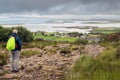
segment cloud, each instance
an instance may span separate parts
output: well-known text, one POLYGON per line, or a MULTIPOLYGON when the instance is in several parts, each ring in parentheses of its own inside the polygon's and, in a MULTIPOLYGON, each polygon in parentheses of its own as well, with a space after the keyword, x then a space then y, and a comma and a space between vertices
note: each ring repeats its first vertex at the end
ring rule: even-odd
POLYGON ((0 3, 0 12, 1 14, 8 13, 32 13, 49 14, 120 14, 120 4, 119 6, 120 0, 1 0, 0 3))

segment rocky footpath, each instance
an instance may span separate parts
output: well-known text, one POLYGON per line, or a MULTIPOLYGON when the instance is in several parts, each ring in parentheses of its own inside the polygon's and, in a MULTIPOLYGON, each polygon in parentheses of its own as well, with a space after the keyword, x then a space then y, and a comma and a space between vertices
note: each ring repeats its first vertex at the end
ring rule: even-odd
MULTIPOLYGON (((35 48, 32 49, 34 50, 38 50, 43 54, 36 55, 29 57, 20 58, 19 67, 20 65, 20 72, 16 73, 10 73, 10 64, 6 65, 0 69, 1 71, 3 70, 7 73, 2 76, 0 76, 0 80, 64 80, 64 76, 65 74, 68 70, 75 62, 79 57, 81 53, 85 53, 84 52, 92 54, 96 56, 99 53, 103 50, 103 47, 96 45, 92 46, 94 45, 88 45, 84 47, 82 45, 82 47, 77 45, 76 47, 76 45, 72 46, 68 44, 62 44, 58 46, 47 46, 43 49, 35 48), (60 52, 61 48, 66 48, 66 47, 71 50, 71 52, 63 54, 63 53, 61 54, 60 52), (55 48, 56 50, 56 51, 54 50, 55 48), (51 53, 53 54, 50 54, 51 53)), ((30 50, 32 50, 31 48, 30 50)))
POLYGON ((105 50, 105 48, 99 45, 86 45, 84 50, 86 54, 87 53, 90 55, 95 57, 104 50, 105 50))

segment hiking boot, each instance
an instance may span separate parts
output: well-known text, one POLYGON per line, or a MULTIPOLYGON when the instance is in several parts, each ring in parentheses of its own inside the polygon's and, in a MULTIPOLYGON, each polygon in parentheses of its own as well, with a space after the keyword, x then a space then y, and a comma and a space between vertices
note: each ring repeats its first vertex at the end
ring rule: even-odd
POLYGON ((21 70, 14 70, 15 73, 19 72, 21 70))
POLYGON ((15 71, 16 70, 12 70, 11 73, 14 73, 15 71))

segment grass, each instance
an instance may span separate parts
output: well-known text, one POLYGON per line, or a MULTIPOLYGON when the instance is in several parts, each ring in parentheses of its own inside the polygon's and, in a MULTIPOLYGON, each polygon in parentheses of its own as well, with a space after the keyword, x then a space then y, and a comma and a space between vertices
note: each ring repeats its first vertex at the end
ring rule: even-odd
POLYGON ((71 42, 71 43, 76 41, 77 39, 78 38, 68 37, 62 37, 64 38, 60 37, 50 36, 35 36, 34 39, 36 39, 40 38, 46 40, 50 41, 48 40, 52 41, 63 42, 71 42))
POLYGON ((65 37, 63 38, 59 38, 55 39, 55 41, 62 42, 69 42, 73 43, 74 42, 78 39, 76 38, 69 37, 65 37))
POLYGON ((73 50, 79 50, 81 48, 77 45, 74 45, 70 47, 72 51, 73 50))
POLYGON ((83 44, 84 45, 88 43, 88 40, 82 39, 78 39, 72 43, 77 44, 83 44))
POLYGON ((32 42, 23 44, 23 48, 32 48, 36 47, 41 49, 45 47, 46 46, 52 46, 50 45, 54 46, 58 44, 57 42, 53 41, 34 41, 32 42))
POLYGON ((8 52, 2 53, 0 51, 0 66, 6 65, 8 61, 9 57, 9 56, 8 52))
POLYGON ((119 47, 114 47, 110 45, 109 45, 105 48, 108 48, 100 54, 95 58, 92 57, 86 54, 82 55, 76 62, 75 64, 69 71, 66 75, 65 78, 65 80, 120 80, 120 56, 118 57, 116 56, 120 55, 120 51, 116 51, 120 49, 119 47))
POLYGON ((97 30, 99 31, 94 31, 94 33, 100 33, 105 34, 109 34, 118 32, 119 31, 111 30, 97 30))
POLYGON ((61 43, 59 42, 66 42, 76 44, 87 44, 88 42, 88 41, 84 39, 80 39, 73 37, 63 37, 62 39, 62 37, 48 36, 36 36, 36 39, 39 38, 49 41, 51 41, 55 42, 53 41, 61 43))
POLYGON ((105 51, 103 51, 101 55, 100 53, 98 57, 97 55, 97 57, 99 60, 109 62, 116 61, 116 57, 115 59, 116 55, 116 53, 117 49, 110 46, 108 47, 107 47, 105 51))
POLYGON ((54 48, 48 50, 47 53, 49 55, 51 55, 56 54, 59 49, 60 48, 55 47, 57 48, 54 47, 54 48))
POLYGON ((59 37, 51 36, 35 36, 34 39, 41 38, 45 40, 54 40, 59 37))
POLYGON ((29 57, 34 55, 38 55, 41 54, 39 51, 35 50, 25 50, 21 52, 21 57, 29 57))
POLYGON ((53 41, 54 43, 54 41, 59 43, 62 42, 70 43, 77 44, 87 44, 89 42, 87 40, 83 39, 83 40, 78 38, 72 37, 62 37, 48 36, 35 36, 36 38, 34 39, 39 39, 39 38, 43 39, 47 41, 53 41))
POLYGON ((60 53, 63 54, 70 54, 71 52, 72 51, 68 48, 61 48, 60 53))
POLYGON ((93 29, 92 33, 96 33, 109 34, 119 32, 120 32, 120 28, 97 28, 93 29))

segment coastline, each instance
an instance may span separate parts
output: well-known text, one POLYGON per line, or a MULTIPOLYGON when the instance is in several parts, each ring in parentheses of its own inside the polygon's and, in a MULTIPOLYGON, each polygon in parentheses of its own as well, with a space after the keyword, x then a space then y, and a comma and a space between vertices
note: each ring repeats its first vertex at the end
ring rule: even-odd
POLYGON ((65 33, 72 32, 87 33, 91 33, 89 32, 93 30, 93 28, 120 28, 120 23, 110 24, 76 24, 70 23, 68 24, 4 24, 0 26, 2 26, 8 28, 6 27, 11 27, 22 26, 33 32, 39 31, 52 32, 60 32, 65 33))

